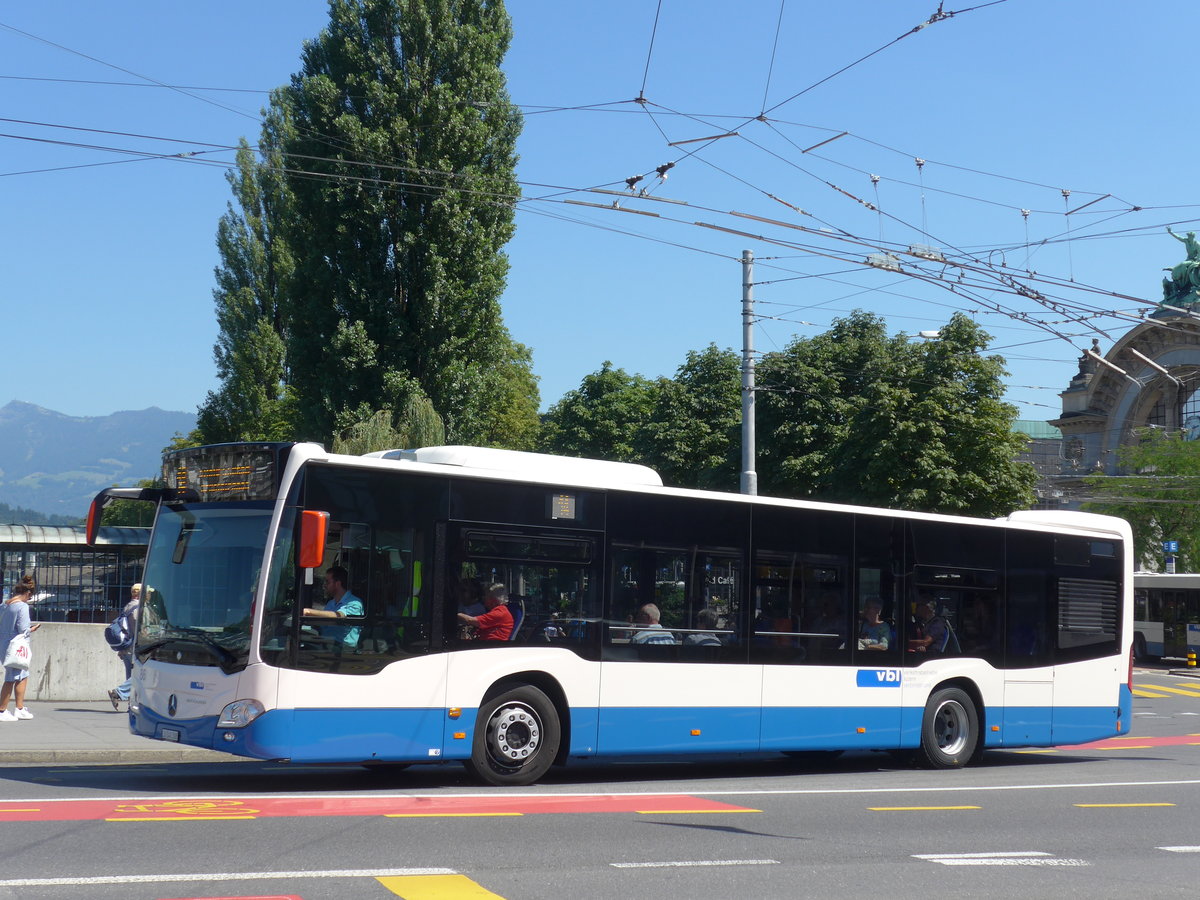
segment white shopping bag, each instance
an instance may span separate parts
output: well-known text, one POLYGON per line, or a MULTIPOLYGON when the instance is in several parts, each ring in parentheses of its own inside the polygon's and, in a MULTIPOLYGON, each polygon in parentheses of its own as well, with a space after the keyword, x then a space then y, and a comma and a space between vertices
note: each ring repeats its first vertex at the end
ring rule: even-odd
POLYGON ((13 637, 8 644, 3 661, 3 667, 24 670, 29 670, 31 652, 29 635, 22 633, 13 637))

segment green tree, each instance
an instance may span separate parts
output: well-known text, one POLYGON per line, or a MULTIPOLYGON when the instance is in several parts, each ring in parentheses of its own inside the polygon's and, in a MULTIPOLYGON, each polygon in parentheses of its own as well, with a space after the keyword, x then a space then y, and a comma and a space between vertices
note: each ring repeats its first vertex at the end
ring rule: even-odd
POLYGON ((508 268, 502 249, 513 233, 516 147, 520 115, 509 100, 500 66, 511 39, 511 24, 501 0, 330 0, 330 25, 303 48, 301 69, 288 85, 272 93, 255 158, 245 146, 230 180, 235 202, 219 226, 217 366, 221 384, 201 407, 198 430, 204 439, 299 438, 328 442, 348 429, 365 428, 385 409, 393 420, 413 403, 429 400, 453 441, 528 444, 537 429, 538 396, 527 349, 511 340, 498 307, 508 268))
POLYGON ((488 380, 512 350, 498 308, 508 266, 501 249, 513 233, 514 202, 519 193, 514 172, 520 115, 509 100, 500 66, 511 39, 510 19, 499 0, 330 0, 330 25, 303 49, 301 71, 271 98, 287 127, 279 130, 288 171, 289 216, 283 222, 296 265, 288 293, 287 360, 304 436, 327 437, 346 416, 362 422, 362 412, 397 407, 408 399, 386 394, 394 372, 411 375, 443 419, 450 440, 474 442, 486 431, 488 380))
MULTIPOLYGON (((101 526, 128 526, 149 527, 153 525, 156 509, 155 504, 143 501, 125 500, 113 500, 102 510, 100 522, 101 526)), ((137 482, 136 487, 143 488, 160 487, 162 483, 154 479, 142 479, 137 482)))
POLYGON ((1087 478, 1085 482, 1095 499, 1082 505, 1086 511, 1118 516, 1127 520, 1133 529, 1135 558, 1139 567, 1149 571, 1160 571, 1163 559, 1161 544, 1162 540, 1179 540, 1180 546, 1177 563, 1178 571, 1195 571, 1200 562, 1200 443, 1186 440, 1184 433, 1148 428, 1135 433, 1133 441, 1118 448, 1119 469, 1127 474, 1114 476, 1098 475, 1087 478))
POLYGON ((506 340, 504 357, 486 375, 479 404, 484 411, 482 428, 477 432, 476 442, 482 446, 531 451, 537 449, 541 424, 539 410, 540 394, 537 377, 532 370, 532 350, 517 341, 506 340))
POLYGON ((622 462, 643 462, 642 456, 635 444, 636 435, 645 427, 653 410, 654 388, 653 383, 639 375, 630 375, 622 369, 613 369, 611 361, 605 361, 600 370, 584 377, 579 388, 568 392, 549 409, 543 420, 540 447, 544 452, 622 462))
POLYGON ((912 343, 904 333, 889 338, 882 318, 856 310, 823 335, 794 341, 780 353, 766 355, 760 367, 757 427, 759 451, 757 466, 762 492, 908 509, 995 517, 1033 504, 1034 468, 1016 461, 1024 440, 1010 431, 1016 408, 1002 402, 1004 368, 1001 357, 980 355, 990 338, 970 318, 956 313, 935 341, 912 343))
POLYGON ((331 448, 333 452, 356 455, 388 449, 399 449, 441 445, 446 442, 443 423, 427 398, 415 393, 399 411, 385 409, 377 411, 364 420, 353 424, 335 438, 331 448))
POLYGON ((739 490, 741 441, 741 365, 739 355, 730 349, 721 350, 710 344, 704 351, 688 351, 685 362, 678 368, 673 379, 662 379, 654 384, 654 406, 636 441, 644 463, 656 469, 667 483, 678 486, 730 491, 739 490))
POLYGON ((244 140, 237 153, 237 168, 226 174, 237 205, 230 203, 218 226, 217 246, 221 262, 215 271, 217 286, 214 293, 219 333, 214 353, 220 387, 209 394, 198 410, 196 436, 200 442, 248 440, 284 440, 290 438, 296 413, 294 398, 286 383, 283 291, 293 267, 286 241, 277 234, 286 204, 286 193, 280 178, 279 153, 267 150, 268 161, 259 162, 244 140))

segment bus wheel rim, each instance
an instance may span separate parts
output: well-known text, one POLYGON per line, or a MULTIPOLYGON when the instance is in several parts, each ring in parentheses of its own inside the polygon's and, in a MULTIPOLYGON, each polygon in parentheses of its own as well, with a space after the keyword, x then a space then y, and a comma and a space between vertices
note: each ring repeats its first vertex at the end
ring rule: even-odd
POLYGON ((963 751, 967 740, 968 718, 965 710, 958 702, 948 701, 939 706, 934 716, 933 724, 937 746, 944 753, 953 756, 963 751))
POLYGON ((493 714, 488 724, 488 745, 494 760, 506 766, 521 766, 535 755, 541 743, 541 722, 535 711, 525 703, 507 703, 498 708, 493 714))

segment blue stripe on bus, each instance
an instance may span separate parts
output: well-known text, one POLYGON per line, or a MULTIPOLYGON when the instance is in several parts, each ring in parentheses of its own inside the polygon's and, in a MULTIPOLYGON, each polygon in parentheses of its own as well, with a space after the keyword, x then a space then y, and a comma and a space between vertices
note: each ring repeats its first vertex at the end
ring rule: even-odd
MULTIPOLYGON (((571 757, 805 750, 918 748, 923 707, 801 707, 585 708, 571 710, 571 757)), ((445 709, 309 709, 269 711, 244 729, 218 729, 216 716, 181 721, 152 713, 144 704, 134 715, 133 732, 163 740, 162 728, 178 730, 180 743, 260 759, 290 759, 297 762, 355 763, 373 760, 435 761, 469 759, 478 710, 464 707, 460 719, 448 720, 445 709)), ((1119 707, 990 707, 981 732, 986 748, 1072 745, 1129 732, 1133 694, 1122 685, 1119 707)))
POLYGON ((899 747, 904 709, 892 707, 811 708, 763 708, 761 750, 853 749, 885 749, 899 747))
POLYGON ((1127 730, 1128 716, 1122 714, 1120 707, 1054 707, 1053 714, 1052 746, 1064 746, 1083 743, 1111 737, 1117 732, 1117 722, 1120 717, 1122 729, 1127 730))
POLYGON ((706 752, 737 752, 757 750, 761 712, 758 707, 681 708, 610 707, 599 710, 599 756, 639 754, 706 752))
POLYGON ((1133 696, 1131 686, 1123 684, 1119 689, 1119 706, 1120 712, 1119 721, 1120 727, 1118 731, 1119 734, 1125 734, 1129 733, 1131 729, 1133 708, 1133 696))

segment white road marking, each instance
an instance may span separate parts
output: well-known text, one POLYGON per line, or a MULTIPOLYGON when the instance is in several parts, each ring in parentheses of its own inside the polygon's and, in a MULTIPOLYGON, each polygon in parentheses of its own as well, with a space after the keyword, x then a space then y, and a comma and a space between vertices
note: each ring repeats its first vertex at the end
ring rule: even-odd
POLYGON ((170 882, 202 882, 277 879, 324 878, 369 878, 430 875, 451 875, 458 874, 454 869, 430 867, 430 868, 297 871, 164 874, 138 875, 128 874, 109 876, 93 876, 46 878, 8 879, 0 880, 0 887, 49 886, 76 886, 110 884, 143 883, 156 884, 170 882))
POLYGON ((779 860, 769 859, 759 859, 755 860, 713 860, 646 862, 634 863, 609 863, 610 866, 618 868, 668 868, 675 867, 680 868, 722 866, 736 866, 781 864, 779 860))
POLYGON ((914 855, 915 858, 950 866, 1034 866, 1079 867, 1092 865, 1088 860, 1054 857, 1048 853, 1040 851, 1009 851, 1007 852, 947 854, 926 854, 914 855))
POLYGON ((1200 846, 1162 846, 1155 849, 1173 852, 1182 853, 1200 853, 1200 846))
MULTIPOLYGON (((688 790, 664 791, 658 790, 618 791, 526 792, 504 792, 504 799, 519 799, 555 797, 674 797, 719 797, 909 794, 1058 790, 1062 789, 1177 786, 1200 785, 1200 779, 1179 780, 1090 782, 1072 783, 996 785, 936 785, 924 787, 872 787, 827 789, 813 788, 745 790, 715 790, 699 788, 688 790)), ((495 793, 461 793, 333 794, 314 792, 283 792, 276 794, 214 793, 209 794, 171 795, 156 796, 153 802, 160 803, 176 800, 194 800, 199 796, 247 801, 271 799, 289 799, 352 800, 367 797, 373 800, 396 799, 443 799, 450 796, 459 799, 495 799, 495 793)), ((111 797, 87 796, 74 797, 2 799, 0 803, 47 804, 59 802, 146 802, 146 795, 111 797)))

